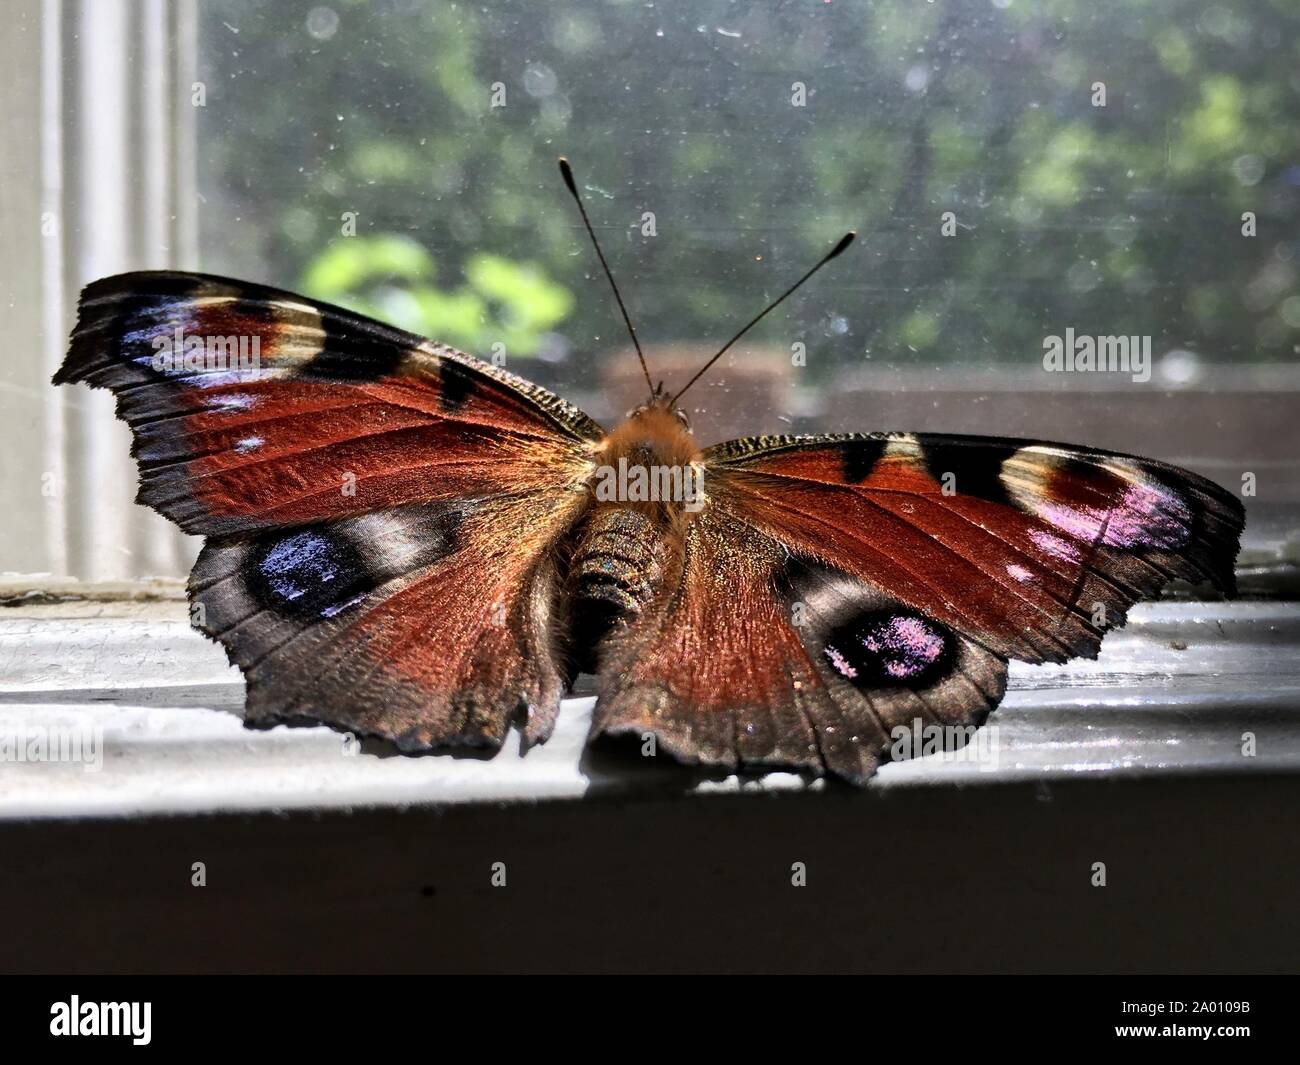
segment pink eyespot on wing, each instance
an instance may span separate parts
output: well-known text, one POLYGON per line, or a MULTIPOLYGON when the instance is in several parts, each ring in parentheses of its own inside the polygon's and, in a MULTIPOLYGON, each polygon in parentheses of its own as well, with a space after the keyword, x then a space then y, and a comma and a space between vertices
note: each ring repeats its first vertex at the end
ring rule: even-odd
POLYGON ((948 671, 955 649, 955 642, 950 632, 930 619, 900 607, 869 612, 851 617, 836 627, 828 636, 824 653, 837 673, 860 687, 872 689, 902 685, 924 687, 948 671))
POLYGON ((1104 542, 1107 546, 1126 547, 1150 547, 1168 550, 1184 546, 1190 537, 1192 517, 1189 507, 1177 496, 1147 484, 1133 483, 1126 488, 1122 502, 1110 516, 1104 542))

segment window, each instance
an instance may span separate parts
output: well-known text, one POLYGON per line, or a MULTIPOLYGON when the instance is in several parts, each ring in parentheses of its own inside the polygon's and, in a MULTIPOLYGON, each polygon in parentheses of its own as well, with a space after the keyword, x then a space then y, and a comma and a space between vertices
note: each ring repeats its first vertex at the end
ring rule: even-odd
POLYGON ((200 4, 29 4, 9 47, 16 155, 27 161, 3 207, 14 240, 2 273, 14 312, 6 318, 4 570, 101 579, 184 574, 194 548, 162 521, 129 503, 134 474, 107 395, 49 387, 83 282, 120 269, 177 266, 256 279, 346 304, 489 358, 574 400, 599 419, 616 418, 635 398, 636 369, 614 307, 555 171, 556 155, 570 155, 657 375, 676 382, 850 227, 859 244, 760 326, 691 395, 702 437, 826 429, 944 430, 1069 440, 1172 459, 1236 489, 1254 474, 1247 542, 1272 550, 1295 527, 1299 308, 1295 12, 1265 3, 1242 12, 1209 0, 1152 4, 1120 17, 1087 3, 954 5, 567 4, 276 3, 216 0, 200 4), (1132 372, 1050 372, 1043 365, 1052 337, 1131 342, 1132 372))

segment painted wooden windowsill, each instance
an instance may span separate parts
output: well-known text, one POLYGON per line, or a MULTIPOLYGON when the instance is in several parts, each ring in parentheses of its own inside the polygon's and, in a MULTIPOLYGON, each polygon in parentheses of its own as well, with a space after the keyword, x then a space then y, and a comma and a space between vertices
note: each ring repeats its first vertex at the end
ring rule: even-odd
MULTIPOLYGON (((0 819, 151 815, 532 801, 654 794, 786 790, 834 786, 782 772, 763 775, 696 774, 627 754, 583 755, 593 698, 566 699, 553 739, 521 758, 517 733, 496 757, 402 756, 380 742, 351 743, 323 726, 249 730, 242 727, 243 681, 219 648, 189 629, 178 590, 161 585, 161 598, 62 598, 60 591, 14 600, 0 610, 0 738, 79 731, 102 737, 102 763, 0 760, 0 819)), ((1015 780, 1041 781, 1131 774, 1296 772, 1300 766, 1300 604, 1286 601, 1203 602, 1170 600, 1136 606, 1127 628, 1108 634, 1099 659, 1062 666, 1012 666, 1008 696, 988 724, 998 730, 979 761, 933 755, 885 765, 870 786, 881 789, 978 785, 1015 780)))

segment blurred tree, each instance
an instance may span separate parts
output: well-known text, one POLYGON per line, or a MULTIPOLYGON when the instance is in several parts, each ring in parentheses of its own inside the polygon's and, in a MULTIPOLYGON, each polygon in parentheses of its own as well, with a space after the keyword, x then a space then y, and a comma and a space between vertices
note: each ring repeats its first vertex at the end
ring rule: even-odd
POLYGON ((336 240, 311 259, 302 277, 303 291, 467 350, 484 352, 501 343, 507 352, 529 356, 537 351, 550 328, 568 316, 574 302, 568 290, 550 281, 539 268, 486 253, 472 254, 466 266, 466 284, 451 290, 435 286, 435 265, 426 249, 407 236, 385 235, 336 240))

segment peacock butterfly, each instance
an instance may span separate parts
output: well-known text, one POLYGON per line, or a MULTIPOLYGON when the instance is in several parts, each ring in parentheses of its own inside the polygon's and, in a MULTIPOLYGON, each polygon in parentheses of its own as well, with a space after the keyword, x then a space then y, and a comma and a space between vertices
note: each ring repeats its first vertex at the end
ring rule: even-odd
MULTIPOLYGON (((111 276, 85 287, 67 358, 53 381, 109 388, 133 433, 142 501, 206 541, 187 584, 198 624, 246 674, 248 724, 306 719, 392 740, 404 752, 459 746, 498 748, 515 720, 530 745, 550 736, 565 688, 581 670, 598 676, 591 736, 649 734, 681 761, 728 767, 788 767, 864 783, 888 752, 892 731, 917 719, 944 725, 977 725, 1003 698, 1009 659, 1037 663, 1097 655, 1103 633, 1173 577, 1208 582, 1231 593, 1244 509, 1226 490, 1165 462, 1068 445, 975 436, 893 433, 751 437, 700 449, 676 401, 714 359, 673 396, 653 384, 622 299, 613 287, 651 395, 610 432, 564 400, 496 366, 348 311, 265 286, 201 274, 162 271, 111 276)), ((561 173, 613 286, 569 166, 561 173)), ((849 246, 851 233, 764 312, 849 246)))

